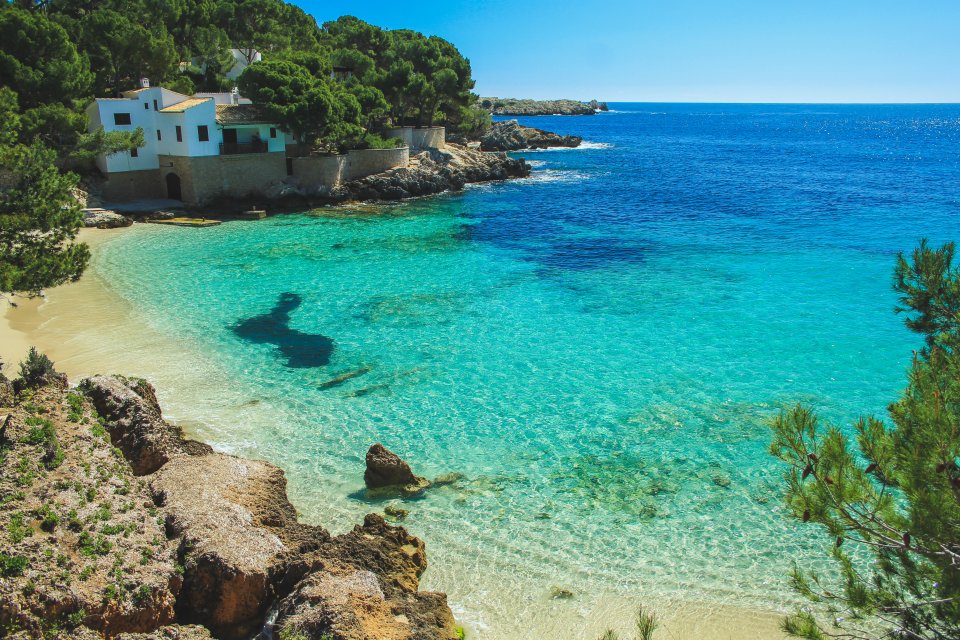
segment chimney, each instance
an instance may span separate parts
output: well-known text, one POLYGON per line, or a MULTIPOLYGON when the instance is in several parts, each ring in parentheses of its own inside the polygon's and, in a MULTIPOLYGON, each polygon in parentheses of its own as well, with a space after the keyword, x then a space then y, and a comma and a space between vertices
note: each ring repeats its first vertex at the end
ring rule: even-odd
POLYGON ((240 97, 238 88, 234 87, 231 91, 231 104, 238 105, 240 97))
POLYGON ((141 88, 145 89, 150 87, 150 82, 148 78, 144 77, 143 77, 141 78, 140 79, 140 88, 141 88))

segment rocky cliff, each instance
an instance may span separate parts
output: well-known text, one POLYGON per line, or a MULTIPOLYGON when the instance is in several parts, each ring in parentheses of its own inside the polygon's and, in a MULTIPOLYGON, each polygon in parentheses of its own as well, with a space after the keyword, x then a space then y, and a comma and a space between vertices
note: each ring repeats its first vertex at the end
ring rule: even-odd
POLYGON ((578 147, 582 142, 582 137, 569 135, 565 136, 543 130, 520 125, 516 119, 495 123, 480 140, 480 149, 484 151, 513 151, 527 149, 543 149, 553 147, 578 147))
POLYGON ((71 391, 61 376, 49 376, 39 384, 18 381, 16 391, 0 378, 0 430, 0 634, 15 638, 42 637, 152 639, 250 638, 262 629, 269 609, 277 612, 272 637, 343 640, 456 640, 458 632, 444 594, 419 592, 419 578, 428 565, 423 542, 372 514, 347 534, 332 537, 323 527, 301 524, 287 496, 285 474, 272 464, 218 453, 205 444, 189 440, 163 418, 152 387, 143 380, 97 375, 71 391))

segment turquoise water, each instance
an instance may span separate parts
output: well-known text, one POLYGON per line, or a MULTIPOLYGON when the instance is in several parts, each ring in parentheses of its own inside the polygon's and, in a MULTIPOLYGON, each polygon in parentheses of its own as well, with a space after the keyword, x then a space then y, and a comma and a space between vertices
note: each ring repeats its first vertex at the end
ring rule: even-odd
POLYGON ((138 320, 196 352, 223 395, 200 394, 174 372, 142 370, 161 387, 170 413, 192 419, 191 430, 224 450, 268 459, 287 470, 292 498, 305 519, 341 532, 384 503, 366 501, 361 494, 364 451, 377 440, 398 452, 428 478, 456 470, 465 479, 407 502, 407 527, 427 541, 431 564, 424 587, 446 591, 456 613, 479 638, 538 637, 563 620, 571 636, 638 598, 667 603, 702 602, 775 610, 796 602, 783 577, 792 560, 814 562, 823 554, 823 539, 785 520, 778 496, 778 466, 768 457, 768 419, 791 402, 811 402, 827 417, 847 425, 863 413, 881 413, 904 384, 904 372, 917 342, 892 312, 891 272, 895 255, 926 235, 938 242, 958 235, 960 107, 849 107, 620 104, 613 113, 590 117, 528 119, 530 124, 587 138, 586 149, 529 153, 536 167, 533 179, 471 188, 467 192, 392 206, 288 215, 201 230, 152 227, 110 241, 96 256, 95 269, 132 307, 138 320), (322 382, 358 368, 370 371, 324 390, 322 382), (576 592, 571 601, 550 598, 557 586, 576 592))

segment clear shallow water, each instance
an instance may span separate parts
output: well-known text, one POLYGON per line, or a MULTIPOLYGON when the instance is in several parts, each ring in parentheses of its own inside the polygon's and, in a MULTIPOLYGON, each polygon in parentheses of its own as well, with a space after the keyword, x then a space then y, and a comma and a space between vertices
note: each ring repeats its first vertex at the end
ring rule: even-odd
POLYGON ((781 407, 799 400, 814 403, 825 417, 848 424, 863 412, 881 413, 902 387, 910 353, 917 343, 892 312, 891 270, 897 250, 909 250, 922 235, 939 242, 960 236, 960 106, 820 106, 619 104, 600 116, 526 118, 526 124, 586 138, 587 149, 527 153, 536 166, 532 180, 474 187, 460 194, 380 208, 277 217, 201 230, 152 227, 105 244, 94 267, 132 306, 139 320, 194 349, 224 393, 211 397, 168 371, 154 374, 171 414, 194 418, 193 431, 226 450, 267 459, 286 469, 292 496, 304 518, 341 531, 381 505, 361 498, 363 453, 376 440, 399 452, 424 476, 460 471, 465 480, 408 503, 407 527, 427 540, 431 563, 424 587, 448 592, 454 611, 480 638, 543 637, 561 627, 577 638, 582 626, 598 626, 639 598, 664 604, 691 601, 776 609, 795 602, 783 579, 791 561, 820 557, 823 540, 783 519, 765 421, 781 407), (370 371, 332 389, 319 386, 337 374, 365 367, 370 371), (296 345, 322 349, 334 349, 318 358, 297 359, 296 345), (578 593, 573 600, 550 599, 556 585, 578 593))

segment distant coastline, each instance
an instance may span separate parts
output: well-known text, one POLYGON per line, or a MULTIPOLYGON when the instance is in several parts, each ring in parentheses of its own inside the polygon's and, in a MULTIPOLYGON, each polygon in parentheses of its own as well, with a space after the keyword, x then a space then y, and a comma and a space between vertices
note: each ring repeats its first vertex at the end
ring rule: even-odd
POLYGON ((491 97, 479 98, 478 106, 496 116, 530 116, 553 115, 593 115, 599 112, 609 110, 606 102, 600 102, 595 99, 586 102, 570 99, 541 100, 491 97))

